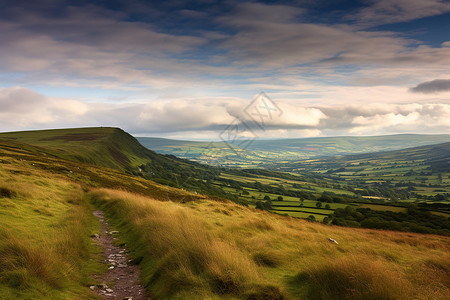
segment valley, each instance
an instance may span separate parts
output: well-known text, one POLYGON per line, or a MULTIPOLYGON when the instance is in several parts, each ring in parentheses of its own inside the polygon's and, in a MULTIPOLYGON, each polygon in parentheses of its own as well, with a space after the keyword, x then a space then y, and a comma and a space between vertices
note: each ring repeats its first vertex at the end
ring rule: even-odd
MULTIPOLYGON (((271 163, 255 163, 259 169, 244 169, 238 168, 222 169, 211 185, 220 188, 226 192, 235 196, 239 202, 281 214, 333 223, 334 211, 338 208, 342 209, 351 204, 355 209, 369 208, 380 212, 378 218, 392 218, 384 216, 381 212, 407 213, 407 206, 418 206, 423 210, 429 211, 438 223, 445 224, 442 232, 449 234, 449 226, 446 218, 450 217, 450 206, 447 202, 450 198, 450 142, 411 148, 362 154, 344 155, 287 161, 276 160, 271 163)), ((394 228, 399 229, 399 224, 389 224, 379 221, 375 226, 386 229, 394 228)), ((224 166, 232 166, 235 159, 227 156, 221 160, 224 166)), ((354 218, 349 217, 351 222, 334 222, 335 224, 361 226, 354 218)), ((161 141, 155 145, 155 149, 161 149, 166 141, 161 141)), ((416 231, 429 232, 422 227, 412 226, 416 231)), ((382 138, 376 137, 371 143, 379 142, 382 138)), ((414 138, 408 137, 412 141, 418 143, 414 138)), ((267 149, 269 141, 264 141, 267 149)), ((408 218, 402 214, 399 218, 408 218)), ((203 156, 206 161, 212 162, 203 156)), ((246 156, 239 159, 245 160, 246 156)))
POLYGON ((211 142, 176 140, 160 138, 137 137, 138 141, 146 147, 162 154, 169 154, 207 164, 212 161, 212 153, 216 163, 226 167, 252 168, 267 164, 299 160, 303 160, 320 157, 342 155, 367 153, 396 150, 421 146, 450 142, 450 134, 430 135, 404 134, 397 135, 356 137, 347 136, 341 137, 324 137, 289 139, 275 139, 269 140, 257 139, 250 143, 247 148, 241 148, 236 145, 231 146, 223 141, 215 141, 211 142))

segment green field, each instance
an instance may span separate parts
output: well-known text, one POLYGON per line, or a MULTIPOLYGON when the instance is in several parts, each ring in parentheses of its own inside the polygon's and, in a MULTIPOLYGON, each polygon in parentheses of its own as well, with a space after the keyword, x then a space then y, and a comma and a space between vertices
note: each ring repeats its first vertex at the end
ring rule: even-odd
MULTIPOLYGON (((235 195, 254 206, 259 201, 263 201, 266 196, 272 201, 273 206, 271 211, 298 217, 305 217, 304 208, 300 211, 293 212, 300 209, 300 200, 302 198, 304 207, 315 207, 318 199, 325 194, 333 199, 324 200, 322 206, 329 205, 331 209, 344 208, 350 204, 362 208, 369 208, 379 211, 405 212, 407 204, 414 203, 449 201, 450 197, 449 143, 382 153, 342 157, 337 159, 312 159, 289 164, 279 163, 272 165, 269 169, 286 170, 290 174, 268 171, 246 171, 222 172, 214 184, 226 191, 235 195), (276 199, 281 196, 284 200, 281 205, 288 206, 282 208, 276 199)), ((435 213, 448 217, 450 216, 448 208, 436 208, 435 213)), ((313 210, 307 210, 317 219, 324 217, 313 210)))

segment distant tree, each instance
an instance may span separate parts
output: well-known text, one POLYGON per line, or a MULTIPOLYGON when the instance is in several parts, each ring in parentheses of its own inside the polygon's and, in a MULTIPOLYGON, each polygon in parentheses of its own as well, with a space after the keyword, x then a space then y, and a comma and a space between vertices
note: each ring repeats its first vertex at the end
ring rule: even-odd
POLYGON ((269 200, 263 202, 261 201, 257 201, 256 204, 256 208, 262 210, 268 210, 272 209, 271 205, 271 201, 269 200))
POLYGON ((317 200, 321 202, 333 202, 333 198, 330 195, 323 193, 317 200))
POLYGON ((316 206, 317 208, 321 208, 322 207, 322 203, 320 202, 316 202, 316 206))
POLYGON ((325 209, 330 209, 330 205, 328 204, 326 204, 325 207, 325 209))
POLYGON ((316 220, 314 216, 313 215, 309 215, 307 218, 307 220, 311 222, 315 222, 316 220))
POLYGON ((282 196, 278 196, 277 199, 279 201, 283 201, 283 197, 282 196))
POLYGON ((266 200, 271 200, 269 196, 265 195, 263 199, 266 200))
POLYGON ((245 190, 241 193, 244 195, 249 195, 250 193, 246 190, 245 190))
POLYGON ((256 204, 256 208, 261 210, 265 210, 265 208, 263 202, 259 201, 257 201, 256 204))

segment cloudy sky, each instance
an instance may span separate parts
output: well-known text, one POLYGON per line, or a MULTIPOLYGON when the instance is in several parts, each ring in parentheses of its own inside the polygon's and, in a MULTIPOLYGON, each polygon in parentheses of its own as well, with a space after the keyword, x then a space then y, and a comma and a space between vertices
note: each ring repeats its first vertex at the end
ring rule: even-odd
POLYGON ((190 139, 216 139, 228 124, 251 123, 251 116, 244 112, 256 95, 264 91, 277 107, 277 113, 256 129, 259 137, 268 138, 346 135, 369 135, 403 133, 450 133, 450 1, 432 0, 402 0, 324 1, 320 0, 252 1, 175 0, 171 1, 80 1, 42 0, 38 1, 0 0, 0 131, 93 126, 117 126, 135 135, 190 139))

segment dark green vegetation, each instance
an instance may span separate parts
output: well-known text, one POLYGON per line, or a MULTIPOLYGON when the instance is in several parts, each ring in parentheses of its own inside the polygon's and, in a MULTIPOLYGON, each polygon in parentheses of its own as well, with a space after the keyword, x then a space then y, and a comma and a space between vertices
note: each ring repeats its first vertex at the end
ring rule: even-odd
MULTIPOLYGON (((317 221, 352 204, 371 208, 373 212, 379 207, 399 212, 411 211, 398 200, 397 206, 392 206, 386 197, 384 205, 366 204, 369 200, 343 184, 338 185, 322 170, 301 175, 258 169, 254 170, 218 169, 147 151, 121 130, 110 128, 90 128, 59 131, 12 133, 0 136, 0 296, 9 299, 87 299, 96 297, 88 288, 96 283, 91 274, 104 270, 99 264, 99 250, 88 237, 100 229, 92 214, 94 207, 105 210, 113 226, 121 231, 120 241, 127 244, 133 258, 142 270, 142 281, 154 299, 180 298, 269 299, 280 298, 329 299, 336 295, 343 299, 377 298, 392 299, 445 299, 448 294, 449 237, 331 226, 280 216, 262 210, 271 209, 288 214, 301 214, 290 209, 306 211, 305 218, 312 214, 317 221), (192 184, 185 188, 199 191, 204 186, 222 191, 227 196, 232 194, 249 207, 160 184, 147 178, 176 185, 169 176, 171 172, 192 172, 192 184), (328 242, 329 236, 338 239, 339 245, 328 242), (261 200, 261 211, 251 207, 261 200), (207 178, 196 175, 210 170, 207 178)), ((417 213, 422 214, 426 210, 444 214, 444 202, 417 203, 417 213)))
POLYGON ((207 142, 186 141, 155 138, 138 137, 139 143, 159 153, 172 155, 204 163, 219 162, 223 166, 249 168, 253 168, 266 163, 281 162, 327 156, 344 155, 355 153, 364 153, 394 150, 446 142, 450 142, 450 135, 428 135, 403 134, 399 135, 364 137, 327 137, 292 139, 264 140, 254 140, 247 149, 241 149, 234 146, 232 151, 225 142, 215 142, 211 144, 207 142), (214 147, 214 157, 210 156, 212 152, 208 147, 214 147))
POLYGON ((441 215, 436 215, 415 204, 410 204, 403 212, 383 211, 379 211, 368 208, 356 208, 348 205, 345 209, 341 208, 336 209, 326 221, 334 225, 353 227, 358 227, 412 232, 440 234, 450 236, 450 219, 441 215))

